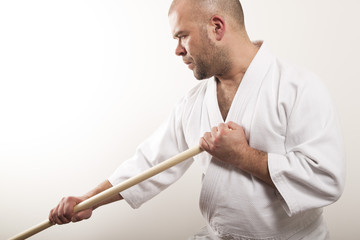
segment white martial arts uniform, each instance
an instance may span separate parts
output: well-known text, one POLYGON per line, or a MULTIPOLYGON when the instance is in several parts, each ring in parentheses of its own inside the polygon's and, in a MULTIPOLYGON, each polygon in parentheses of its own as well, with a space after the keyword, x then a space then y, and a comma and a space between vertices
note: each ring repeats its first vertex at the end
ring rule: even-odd
POLYGON ((268 153, 268 167, 276 190, 260 180, 241 170, 212 158, 209 154, 205 152, 121 193, 123 197, 133 208, 137 208, 176 181, 194 161, 200 164, 204 176, 200 199, 200 209, 208 225, 203 238, 199 235, 197 239, 299 239, 308 236, 321 236, 316 239, 327 239, 327 231, 321 216, 323 207, 336 201, 343 191, 345 174, 345 162, 342 138, 333 105, 327 92, 315 75, 282 61, 271 54, 264 43, 262 45, 246 72, 234 98, 226 120, 223 121, 217 102, 216 83, 214 79, 203 80, 176 105, 170 117, 151 137, 141 144, 132 158, 126 161, 109 177, 109 181, 114 185, 119 183, 178 153, 198 144, 203 134, 220 123, 231 121, 243 126, 250 146, 254 148, 268 153))

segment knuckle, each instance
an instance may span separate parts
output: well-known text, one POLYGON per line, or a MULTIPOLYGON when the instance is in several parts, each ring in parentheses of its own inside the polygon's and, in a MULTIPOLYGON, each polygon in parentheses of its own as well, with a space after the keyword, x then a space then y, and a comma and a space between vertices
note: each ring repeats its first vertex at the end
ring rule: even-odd
POLYGON ((74 215, 73 211, 72 207, 71 209, 68 205, 66 207, 65 205, 63 212, 63 216, 67 219, 72 219, 70 218, 74 215))
POLYGON ((216 146, 215 145, 211 145, 210 147, 209 145, 209 149, 211 152, 215 152, 216 150, 216 146))
POLYGON ((224 128, 220 128, 219 131, 219 136, 223 135, 224 133, 225 135, 225 129, 224 128))
POLYGON ((216 136, 218 137, 214 137, 213 141, 214 145, 217 145, 221 143, 221 136, 216 136))
POLYGON ((63 212, 60 208, 58 209, 57 210, 54 214, 58 216, 62 216, 63 214, 63 212))
POLYGON ((228 124, 234 126, 234 125, 239 126, 238 124, 233 121, 229 121, 228 124))

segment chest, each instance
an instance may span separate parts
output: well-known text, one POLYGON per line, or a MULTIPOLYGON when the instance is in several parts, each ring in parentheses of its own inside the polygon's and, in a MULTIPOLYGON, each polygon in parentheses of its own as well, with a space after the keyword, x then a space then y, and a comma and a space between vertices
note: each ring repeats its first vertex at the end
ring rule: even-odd
POLYGON ((226 89, 224 88, 218 87, 217 90, 217 100, 219 109, 223 120, 225 121, 227 117, 233 101, 237 91, 237 88, 226 89))
POLYGON ((210 82, 204 90, 187 108, 186 116, 183 120, 186 141, 192 146, 198 142, 205 132, 210 132, 212 127, 217 126, 221 123, 232 121, 242 126, 250 144, 257 147, 261 150, 272 150, 276 152, 283 152, 284 140, 287 125, 286 114, 283 107, 279 102, 278 88, 268 81, 266 81, 262 85, 261 83, 249 85, 244 82, 238 88, 231 91, 225 89, 219 88, 215 82, 210 82))
MULTIPOLYGON (((232 121, 242 126, 250 146, 263 151, 277 153, 284 153, 284 137, 286 130, 286 121, 279 116, 283 115, 281 109, 278 109, 276 97, 264 96, 257 91, 235 95, 230 99, 220 96, 217 100, 215 88, 203 96, 187 109, 191 109, 183 120, 184 132, 185 139, 188 146, 193 146, 198 143, 200 138, 207 132, 211 131, 211 128, 225 122, 232 121)), ((211 161, 211 155, 204 153, 194 157, 195 161, 199 165, 205 175, 208 166, 211 161)))

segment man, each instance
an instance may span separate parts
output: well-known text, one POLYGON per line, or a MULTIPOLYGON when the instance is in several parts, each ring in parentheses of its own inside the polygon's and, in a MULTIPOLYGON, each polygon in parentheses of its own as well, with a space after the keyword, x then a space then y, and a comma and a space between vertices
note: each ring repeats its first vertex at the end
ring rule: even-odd
POLYGON ((201 165, 203 181, 200 199, 200 209, 208 225, 190 239, 328 239, 328 232, 322 216, 322 208, 336 201, 341 195, 344 185, 344 150, 336 117, 328 93, 314 75, 282 61, 271 54, 263 42, 252 43, 246 32, 242 9, 238 0, 174 0, 169 11, 169 18, 174 38, 178 41, 176 53, 193 72, 196 78, 202 81, 176 105, 169 119, 151 137, 141 144, 132 158, 124 162, 108 179, 84 196, 64 198, 49 214, 49 219, 52 223, 61 224, 78 221, 89 218, 93 210, 101 205, 124 199, 133 207, 137 208, 177 180, 194 161, 201 165), (197 144, 199 140, 205 152, 121 193, 90 209, 74 214, 73 207, 80 202, 188 148, 197 144))

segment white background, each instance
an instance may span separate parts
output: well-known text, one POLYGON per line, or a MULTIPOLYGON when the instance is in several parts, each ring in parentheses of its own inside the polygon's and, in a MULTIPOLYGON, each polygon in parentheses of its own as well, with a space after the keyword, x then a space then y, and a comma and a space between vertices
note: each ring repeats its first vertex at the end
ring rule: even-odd
MULTIPOLYGON (((55 1, 2 1, 0 3, 0 208, 0 239, 5 239, 47 219, 48 212, 65 195, 81 195, 108 177, 119 164, 133 154, 137 145, 148 136, 168 115, 174 103, 193 86, 197 83, 192 74, 174 53, 176 41, 172 39, 167 17, 170 1, 84 1, 75 0, 55 1)), ((359 102, 360 50, 359 16, 360 2, 355 0, 295 0, 291 1, 243 0, 248 32, 253 40, 264 39, 273 51, 281 57, 305 67, 318 74, 324 81, 333 97, 341 119, 347 151, 347 180, 344 194, 339 201, 325 209, 325 215, 333 239, 355 239, 360 233, 358 217, 359 185, 357 174, 360 168, 359 139, 360 106, 359 102)), ((194 164, 181 180, 138 210, 133 210, 124 202, 109 205, 95 211, 91 220, 64 226, 54 226, 36 235, 32 239, 141 239, 176 240, 185 239, 205 224, 197 207, 201 180, 199 169, 194 164)))

